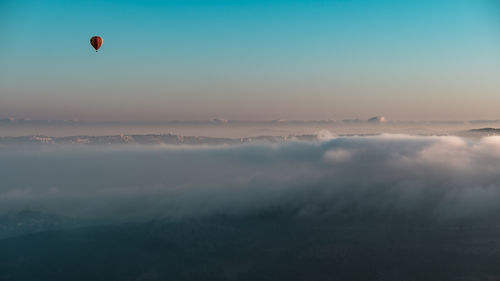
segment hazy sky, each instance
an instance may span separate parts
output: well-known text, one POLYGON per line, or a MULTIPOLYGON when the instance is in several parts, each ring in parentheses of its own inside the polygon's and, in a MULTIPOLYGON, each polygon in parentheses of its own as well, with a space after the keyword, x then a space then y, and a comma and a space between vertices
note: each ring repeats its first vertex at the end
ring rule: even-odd
POLYGON ((0 49, 0 117, 28 117, 36 119, 78 119, 101 120, 162 119, 204 119, 218 117, 230 119, 337 119, 383 115, 391 119, 498 119, 500 100, 500 2, 493 0, 405 1, 237 1, 123 1, 49 1, 0 0, 0 34, 3 39, 0 49), (94 52, 88 41, 92 35, 101 35, 105 41, 99 53, 94 52))

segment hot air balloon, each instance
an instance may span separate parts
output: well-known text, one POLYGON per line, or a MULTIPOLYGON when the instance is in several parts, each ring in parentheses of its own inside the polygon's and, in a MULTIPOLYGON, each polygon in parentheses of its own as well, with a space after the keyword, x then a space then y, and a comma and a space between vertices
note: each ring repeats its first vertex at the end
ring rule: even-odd
POLYGON ((103 39, 99 36, 93 36, 90 40, 91 45, 95 48, 96 52, 97 52, 100 47, 101 47, 103 43, 103 39))

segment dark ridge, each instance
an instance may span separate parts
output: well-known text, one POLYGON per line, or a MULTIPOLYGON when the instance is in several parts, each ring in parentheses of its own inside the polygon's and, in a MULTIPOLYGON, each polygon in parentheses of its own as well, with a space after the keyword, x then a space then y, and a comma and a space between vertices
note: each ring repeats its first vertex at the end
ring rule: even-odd
POLYGON ((49 231, 0 240, 0 280, 152 280, 363 280, 440 280, 498 280, 500 269, 497 262, 500 258, 499 229, 493 225, 486 224, 480 227, 462 227, 458 225, 437 225, 429 222, 419 223, 395 217, 376 217, 366 222, 338 217, 326 217, 315 219, 302 219, 285 212, 277 212, 247 216, 217 216, 208 218, 95 226, 81 228, 49 231))
POLYGON ((498 128, 481 128, 477 129, 473 129, 469 130, 471 132, 489 132, 500 133, 500 129, 498 128))

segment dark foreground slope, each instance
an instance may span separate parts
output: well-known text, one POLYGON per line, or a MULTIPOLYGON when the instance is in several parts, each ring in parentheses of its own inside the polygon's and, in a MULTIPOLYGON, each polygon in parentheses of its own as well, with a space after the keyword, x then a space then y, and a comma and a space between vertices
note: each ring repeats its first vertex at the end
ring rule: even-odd
POLYGON ((365 214, 361 216, 338 215, 334 217, 301 218, 287 212, 273 211, 244 216, 215 216, 208 218, 188 219, 172 221, 159 220, 150 222, 76 228, 24 235, 0 240, 0 280, 250 280, 500 280, 500 229, 486 222, 478 223, 464 222, 442 223, 421 218, 397 217, 365 214))

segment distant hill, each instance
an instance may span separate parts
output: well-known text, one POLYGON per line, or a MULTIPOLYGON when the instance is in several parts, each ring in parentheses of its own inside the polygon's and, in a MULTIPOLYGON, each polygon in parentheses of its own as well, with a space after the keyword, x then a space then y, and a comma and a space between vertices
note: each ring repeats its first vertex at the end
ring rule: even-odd
POLYGON ((366 121, 368 122, 373 123, 382 123, 386 122, 386 118, 382 116, 377 116, 375 117, 370 118, 366 121))
POLYGON ((204 136, 186 136, 171 134, 126 135, 99 136, 89 136, 85 135, 79 136, 75 136, 55 137, 39 135, 16 137, 0 137, 0 144, 149 144, 147 145, 156 144, 187 145, 230 145, 246 143, 275 143, 284 142, 290 140, 305 140, 309 141, 318 140, 317 135, 262 136, 239 138, 206 137, 204 136))
POLYGON ((472 129, 468 131, 472 132, 489 133, 493 133, 498 134, 500 133, 500 129, 496 128, 481 128, 477 129, 472 129))

